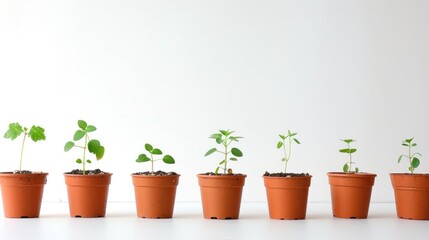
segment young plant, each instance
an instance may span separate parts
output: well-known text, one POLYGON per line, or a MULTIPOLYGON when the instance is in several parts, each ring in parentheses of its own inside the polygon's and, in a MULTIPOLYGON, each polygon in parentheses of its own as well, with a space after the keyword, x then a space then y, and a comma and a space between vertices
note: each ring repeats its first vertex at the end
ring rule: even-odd
POLYGON ((416 152, 412 154, 411 155, 411 151, 412 147, 418 146, 416 145, 418 144, 413 142, 413 138, 410 139, 406 139, 402 142, 402 146, 404 146, 408 148, 408 155, 403 155, 405 154, 400 155, 399 160, 398 158, 398 162, 399 164, 401 160, 403 156, 404 157, 408 158, 410 164, 408 168, 411 174, 414 174, 414 170, 420 165, 420 160, 416 157, 415 156, 417 155, 421 157, 422 156, 420 153, 416 152))
POLYGON ((27 135, 35 142, 46 139, 45 133, 44 132, 44 128, 37 126, 33 125, 29 131, 27 127, 23 127, 18 123, 10 123, 7 131, 4 135, 4 138, 9 138, 12 140, 14 140, 23 133, 24 133, 21 150, 20 158, 19 173, 22 173, 22 161, 24 149, 25 142, 27 135))
POLYGON ((343 149, 340 149, 339 152, 349 154, 349 162, 344 164, 343 169, 344 172, 349 173, 353 173, 351 172, 357 173, 359 172, 359 168, 356 167, 354 171, 352 169, 352 164, 354 164, 354 162, 352 160, 352 153, 356 152, 358 150, 350 147, 350 143, 354 142, 356 140, 350 139, 342 139, 340 140, 344 142, 347 144, 347 148, 343 149))
POLYGON ((92 161, 86 158, 86 150, 95 155, 97 160, 99 160, 103 157, 105 150, 104 146, 101 145, 99 140, 94 139, 90 139, 88 133, 96 131, 96 127, 92 125, 88 125, 84 120, 78 120, 78 127, 80 128, 75 133, 72 141, 67 142, 64 147, 64 151, 67 152, 74 147, 83 149, 83 154, 82 158, 77 159, 75 163, 82 164, 82 171, 85 176, 86 172, 86 163, 90 164, 92 161), (84 138, 84 145, 76 145, 74 141, 78 141, 84 138))
POLYGON ((235 132, 234 131, 224 130, 219 130, 219 133, 215 133, 210 136, 209 138, 215 139, 215 140, 217 144, 221 145, 222 150, 218 150, 217 148, 213 148, 208 151, 204 156, 208 156, 215 152, 220 152, 223 156, 223 160, 219 162, 219 166, 215 169, 215 174, 218 174, 219 170, 223 168, 223 173, 226 174, 227 172, 230 174, 232 173, 232 169, 227 167, 228 161, 235 161, 239 160, 235 157, 242 157, 243 155, 242 151, 240 149, 236 148, 231 148, 229 151, 229 145, 233 142, 238 142, 241 137, 237 136, 233 136, 231 135, 235 132), (227 158, 229 157, 227 156, 231 153, 234 157, 227 158))
POLYGON ((283 147, 283 150, 284 156, 281 160, 285 162, 285 166, 284 173, 287 173, 287 168, 288 160, 289 162, 291 155, 291 153, 292 139, 295 143, 300 144, 300 141, 297 139, 293 137, 297 135, 297 133, 292 133, 289 129, 288 132, 288 136, 280 135, 278 136, 282 139, 277 143, 277 148, 279 149, 283 147), (287 144, 286 142, 287 140, 287 144))
POLYGON ((145 146, 146 151, 149 152, 150 156, 150 158, 145 154, 140 154, 136 160, 136 162, 146 162, 150 161, 151 163, 151 174, 155 173, 154 172, 154 162, 157 161, 162 160, 164 163, 169 164, 174 164, 175 162, 174 158, 170 155, 166 155, 162 158, 156 159, 154 159, 154 155, 161 155, 163 154, 161 150, 157 148, 153 148, 152 145, 151 145, 147 143, 145 146))

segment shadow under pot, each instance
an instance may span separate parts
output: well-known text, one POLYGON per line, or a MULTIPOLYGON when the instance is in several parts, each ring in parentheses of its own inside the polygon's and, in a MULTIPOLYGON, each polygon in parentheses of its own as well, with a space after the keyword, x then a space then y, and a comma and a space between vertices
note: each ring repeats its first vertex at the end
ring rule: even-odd
POLYGON ((245 181, 246 175, 236 174, 215 175, 199 174, 197 175, 200 187, 204 218, 209 219, 219 219, 223 220, 228 219, 238 219, 239 217, 241 203, 242 191, 245 181))
POLYGON ((48 173, 39 172, 20 174, 15 174, 11 172, 0 173, 0 180, 2 195, 4 214, 5 218, 37 218, 40 214, 41 203, 43 195, 44 186, 46 183, 48 173))
POLYGON ((419 174, 397 173, 391 173, 390 176, 392 185, 394 189, 397 215, 398 218, 408 219, 415 220, 429 220, 429 174, 419 174))
POLYGON ((174 209, 176 190, 179 180, 180 175, 165 175, 161 176, 132 174, 132 179, 134 187, 137 213, 137 216, 141 218, 172 218, 174 209))
POLYGON ((364 173, 352 173, 332 172, 327 173, 331 190, 331 196, 333 216, 339 218, 364 219, 368 217, 368 212, 370 203, 372 188, 374 184, 376 174, 364 173))
POLYGON ((263 176, 264 182, 266 189, 270 219, 276 219, 283 220, 287 219, 292 220, 305 219, 307 206, 308 192, 311 182, 311 176, 282 177, 263 176))
POLYGON ((87 175, 70 174, 64 173, 67 188, 70 214, 71 217, 93 218, 100 217, 104 217, 106 212, 106 207, 109 187, 111 180, 112 173, 95 174, 87 175))

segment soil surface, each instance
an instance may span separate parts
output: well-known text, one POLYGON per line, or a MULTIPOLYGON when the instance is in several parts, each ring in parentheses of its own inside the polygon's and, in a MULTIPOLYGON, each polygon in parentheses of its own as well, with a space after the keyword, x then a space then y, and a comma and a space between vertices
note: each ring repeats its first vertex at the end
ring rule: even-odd
POLYGON ((299 177, 310 176, 310 174, 306 173, 281 173, 283 172, 277 173, 270 173, 266 171, 263 176, 280 177, 299 177))
POLYGON ((34 172, 27 170, 22 170, 21 172, 18 170, 16 170, 12 173, 15 174, 31 174, 34 172))
POLYGON ((151 176, 149 175, 154 176, 163 176, 178 175, 178 174, 174 172, 170 172, 158 171, 151 173, 153 172, 147 171, 145 172, 137 172, 132 174, 135 175, 146 175, 151 176))
MULTIPOLYGON (((90 175, 105 174, 105 172, 104 172, 99 169, 94 169, 96 170, 86 170, 85 173, 86 175, 90 175)), ((79 175, 83 175, 83 171, 80 169, 75 169, 70 172, 66 172, 66 174, 72 174, 79 175)))
POLYGON ((213 172, 209 172, 200 174, 201 175, 218 176, 241 176, 244 174, 236 173, 235 174, 233 173, 229 174, 231 173, 222 174, 224 173, 217 173, 217 174, 213 172))

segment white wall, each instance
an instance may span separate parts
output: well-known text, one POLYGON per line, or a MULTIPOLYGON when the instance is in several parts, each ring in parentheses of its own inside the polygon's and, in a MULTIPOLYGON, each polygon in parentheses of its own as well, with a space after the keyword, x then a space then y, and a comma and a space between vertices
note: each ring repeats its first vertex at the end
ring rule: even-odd
MULTIPOLYGON (((134 162, 147 141, 176 157, 177 164, 171 167, 160 163, 155 167, 182 173, 177 201, 200 201, 196 173, 214 170, 220 157, 203 158, 204 153, 215 143, 207 137, 217 129, 230 128, 245 137, 239 145, 246 156, 238 162, 231 164, 235 171, 248 174, 243 201, 266 201, 261 175, 266 171, 282 171, 281 152, 276 149, 278 134, 290 129, 298 132, 302 145, 296 146, 289 167, 292 172, 310 172, 313 176, 309 201, 330 201, 326 171, 340 171, 347 157, 337 151, 343 146, 339 138, 355 138, 358 151, 355 158, 361 170, 378 174, 372 201, 394 201, 388 172, 407 170, 406 164, 396 164, 397 157, 405 150, 401 145, 401 139, 414 136, 419 145, 417 150, 424 155, 418 172, 429 172, 429 110, 428 106, 429 74, 429 2, 424 0, 332 0, 296 1, 276 0, 254 1, 224 1, 128 0, 112 1, 0 0, 0 125, 4 132, 10 122, 41 125, 46 128, 47 141, 35 144, 28 141, 24 156, 24 169, 49 171, 44 201, 66 200, 66 192, 62 173, 78 166, 74 162, 80 152, 63 153, 63 144, 72 138, 78 119, 82 118, 99 127, 92 137, 99 138, 106 147, 105 159, 91 165, 114 173, 109 197, 110 201, 134 201, 130 173, 149 169, 149 164, 138 164, 134 162)), ((0 171, 17 170, 20 143, 0 138, 0 171)))

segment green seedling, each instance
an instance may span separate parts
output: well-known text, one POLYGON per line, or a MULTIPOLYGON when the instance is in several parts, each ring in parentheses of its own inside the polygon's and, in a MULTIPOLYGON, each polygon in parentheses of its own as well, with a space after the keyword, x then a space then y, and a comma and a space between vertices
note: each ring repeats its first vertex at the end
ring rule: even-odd
POLYGON ((21 150, 20 158, 19 173, 22 173, 22 161, 24 149, 25 142, 27 135, 35 142, 42 140, 45 140, 46 138, 44 131, 45 131, 43 127, 33 125, 30 129, 29 132, 27 127, 23 127, 18 123, 10 123, 7 131, 4 135, 4 138, 8 138, 12 140, 14 140, 18 137, 23 133, 24 133, 21 150))
POLYGON ((233 136, 231 135, 235 132, 234 131, 224 130, 219 130, 219 133, 215 133, 210 136, 209 138, 215 139, 216 143, 223 146, 221 146, 222 150, 218 150, 217 148, 213 148, 208 151, 205 155, 205 156, 209 156, 215 152, 219 152, 224 156, 223 160, 219 162, 219 166, 215 169, 215 174, 218 174, 219 170, 223 168, 223 173, 226 174, 227 172, 232 175, 232 169, 228 167, 228 162, 231 161, 238 161, 237 157, 242 157, 243 155, 242 151, 239 149, 234 147, 234 148, 229 149, 230 144, 233 142, 238 142, 241 137, 237 136, 233 136), (234 156, 229 158, 228 157, 230 153, 234 156))
POLYGON ((136 162, 140 162, 138 163, 145 162, 151 162, 151 174, 155 173, 154 172, 154 162, 157 161, 162 160, 164 163, 169 164, 174 164, 175 162, 174 158, 170 155, 165 155, 164 157, 156 159, 154 159, 154 155, 159 156, 163 154, 161 150, 157 148, 153 148, 152 145, 151 145, 147 143, 145 146, 146 151, 149 152, 150 157, 149 157, 145 154, 140 154, 136 160, 136 162))
POLYGON ((300 144, 300 141, 294 137, 295 135, 296 137, 297 133, 293 133, 289 130, 288 129, 288 134, 287 136, 281 135, 278 136, 282 139, 277 143, 277 147, 278 149, 283 148, 284 157, 282 159, 285 163, 284 173, 287 173, 287 166, 291 156, 291 151, 292 141, 293 141, 298 144, 300 144))
POLYGON ((84 176, 86 173, 86 163, 90 164, 92 161, 86 158, 86 150, 95 155, 97 161, 103 158, 105 150, 104 146, 102 146, 99 140, 94 139, 90 139, 88 133, 96 131, 97 129, 94 125, 89 125, 83 120, 78 120, 78 125, 79 129, 75 133, 72 141, 67 142, 64 147, 64 151, 67 152, 74 147, 83 149, 83 154, 82 158, 77 159, 75 163, 82 164, 82 169, 84 176), (80 140, 84 138, 84 145, 76 145, 75 142, 80 140))
POLYGON ((352 160, 352 153, 356 152, 358 150, 350 147, 350 143, 354 142, 356 140, 350 139, 342 139, 340 140, 344 142, 347 144, 347 148, 343 149, 340 149, 339 152, 349 154, 349 162, 345 163, 343 167, 343 171, 347 173, 353 173, 351 172, 357 173, 359 172, 359 168, 356 167, 354 171, 352 169, 352 164, 354 164, 354 162, 352 160))
POLYGON ((415 156, 417 155, 421 157, 422 156, 420 153, 416 152, 412 154, 411 152, 412 148, 413 147, 417 146, 417 143, 414 143, 413 140, 415 138, 410 138, 412 139, 406 139, 402 142, 402 146, 404 146, 408 148, 408 155, 405 155, 403 154, 399 156, 398 162, 399 164, 401 160, 403 156, 404 157, 408 158, 409 162, 409 165, 408 170, 409 170, 411 174, 413 174, 415 169, 420 165, 420 160, 416 157, 415 156))

